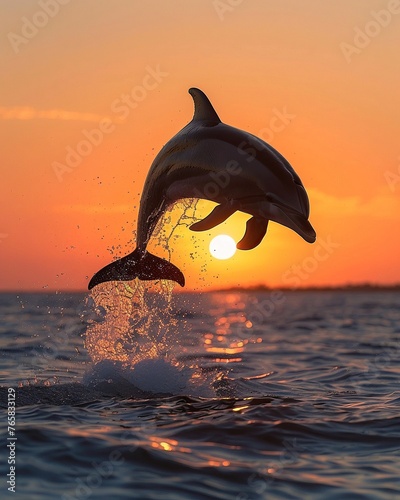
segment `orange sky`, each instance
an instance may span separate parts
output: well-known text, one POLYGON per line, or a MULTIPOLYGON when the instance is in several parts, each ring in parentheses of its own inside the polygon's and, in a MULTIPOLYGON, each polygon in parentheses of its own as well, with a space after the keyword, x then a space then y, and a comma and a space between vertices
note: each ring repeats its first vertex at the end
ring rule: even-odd
MULTIPOLYGON (((244 232, 246 216, 238 214, 210 232, 195 234, 182 226, 177 232, 178 238, 171 240, 172 260, 185 272, 188 290, 255 284, 299 286, 365 282, 391 283, 400 281, 400 151, 399 140, 400 68, 397 60, 400 43, 400 2, 393 0, 322 2, 318 0, 168 1, 104 0, 68 1, 45 0, 41 1, 2 2, 1 33, 2 72, 0 102, 1 181, 0 212, 0 288, 4 290, 85 289, 92 274, 111 260, 110 247, 122 255, 133 249, 132 231, 136 226, 137 208, 147 170, 161 146, 192 118, 193 104, 187 88, 197 86, 206 92, 224 122, 263 137, 286 156, 300 176, 308 192, 311 205, 311 222, 317 231, 318 241, 312 246, 288 229, 271 222, 266 238, 254 251, 238 252, 228 261, 216 261, 207 253, 211 236, 226 232, 238 240, 244 232), (66 164, 67 147, 74 148, 107 117, 103 137, 71 171, 56 175, 54 163, 66 164), (275 131, 271 129, 275 115, 285 111, 293 117, 275 131), (124 95, 135 91, 133 109, 120 107, 124 95)), ((177 218, 183 209, 177 205, 172 216, 177 218)))

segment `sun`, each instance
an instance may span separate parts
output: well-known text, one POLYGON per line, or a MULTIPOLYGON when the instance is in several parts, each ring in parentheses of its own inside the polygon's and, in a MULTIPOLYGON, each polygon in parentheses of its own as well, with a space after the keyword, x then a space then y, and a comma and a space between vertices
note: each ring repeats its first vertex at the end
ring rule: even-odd
POLYGON ((209 246, 209 250, 212 256, 216 258, 221 260, 225 260, 231 258, 235 254, 236 250, 236 244, 233 238, 227 235, 218 235, 212 239, 209 246))

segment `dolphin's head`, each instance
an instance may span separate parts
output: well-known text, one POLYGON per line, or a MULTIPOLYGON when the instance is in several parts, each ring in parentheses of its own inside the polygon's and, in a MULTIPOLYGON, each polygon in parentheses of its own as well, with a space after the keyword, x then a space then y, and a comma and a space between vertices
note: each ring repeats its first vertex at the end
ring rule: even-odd
MULTIPOLYGON (((290 205, 284 203, 271 193, 268 196, 268 204, 266 205, 267 209, 265 215, 269 219, 279 223, 291 229, 301 236, 306 241, 310 243, 314 243, 316 239, 316 233, 312 226, 308 220, 309 206, 306 206, 304 211, 300 211, 290 205)), ((307 201, 308 202, 307 194, 305 194, 307 201)), ((304 187, 302 190, 305 192, 304 187)))

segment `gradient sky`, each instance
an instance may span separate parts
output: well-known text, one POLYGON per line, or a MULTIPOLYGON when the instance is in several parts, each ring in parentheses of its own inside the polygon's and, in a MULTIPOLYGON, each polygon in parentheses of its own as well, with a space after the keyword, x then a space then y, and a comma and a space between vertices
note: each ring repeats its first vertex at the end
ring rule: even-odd
MULTIPOLYGON (((332 285, 363 282, 390 283, 400 282, 400 149, 399 138, 400 70, 398 54, 400 43, 400 2, 393 0, 339 0, 334 2, 286 0, 205 1, 201 0, 106 0, 64 1, 62 6, 53 1, 0 0, 2 69, 0 103, 1 187, 0 206, 0 288, 4 290, 85 289, 92 274, 111 260, 111 250, 120 256, 131 251, 140 195, 147 170, 162 145, 192 119, 193 105, 187 89, 195 85, 206 92, 224 122, 263 137, 285 155, 300 176, 308 192, 311 206, 310 220, 318 234, 317 242, 312 246, 288 229, 271 222, 266 238, 254 251, 239 252, 229 261, 217 261, 208 255, 210 237, 226 232, 238 240, 244 232, 246 216, 236 213, 222 226, 198 235, 181 225, 171 240, 172 260, 185 272, 188 290, 262 283, 273 286, 332 285), (75 150, 89 132, 97 143, 76 165, 63 172, 68 147, 75 150), (132 108, 122 107, 123 95, 134 93, 132 108), (90 131, 103 127, 102 138, 90 131), (279 114, 291 117, 277 122, 279 114)), ((171 214, 175 221, 183 211, 180 205, 171 214)), ((199 209, 204 211, 214 206, 204 201, 199 209)))

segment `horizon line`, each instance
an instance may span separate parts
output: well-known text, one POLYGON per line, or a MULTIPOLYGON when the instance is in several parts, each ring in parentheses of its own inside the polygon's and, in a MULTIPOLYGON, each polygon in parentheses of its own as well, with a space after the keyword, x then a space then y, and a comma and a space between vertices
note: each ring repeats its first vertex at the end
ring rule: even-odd
MULTIPOLYGON (((247 286, 232 286, 224 288, 213 288, 201 290, 197 289, 177 289, 176 293, 204 293, 227 292, 242 292, 283 291, 288 292, 305 291, 359 291, 363 290, 368 291, 373 291, 386 290, 391 291, 400 290, 400 282, 392 283, 384 283, 382 284, 370 282, 362 282, 358 283, 350 283, 338 285, 310 285, 302 287, 270 286, 262 284, 247 286)), ((80 294, 91 293, 87 290, 83 289, 22 289, 0 290, 0 294, 24 294, 29 293, 58 294, 80 294)))

